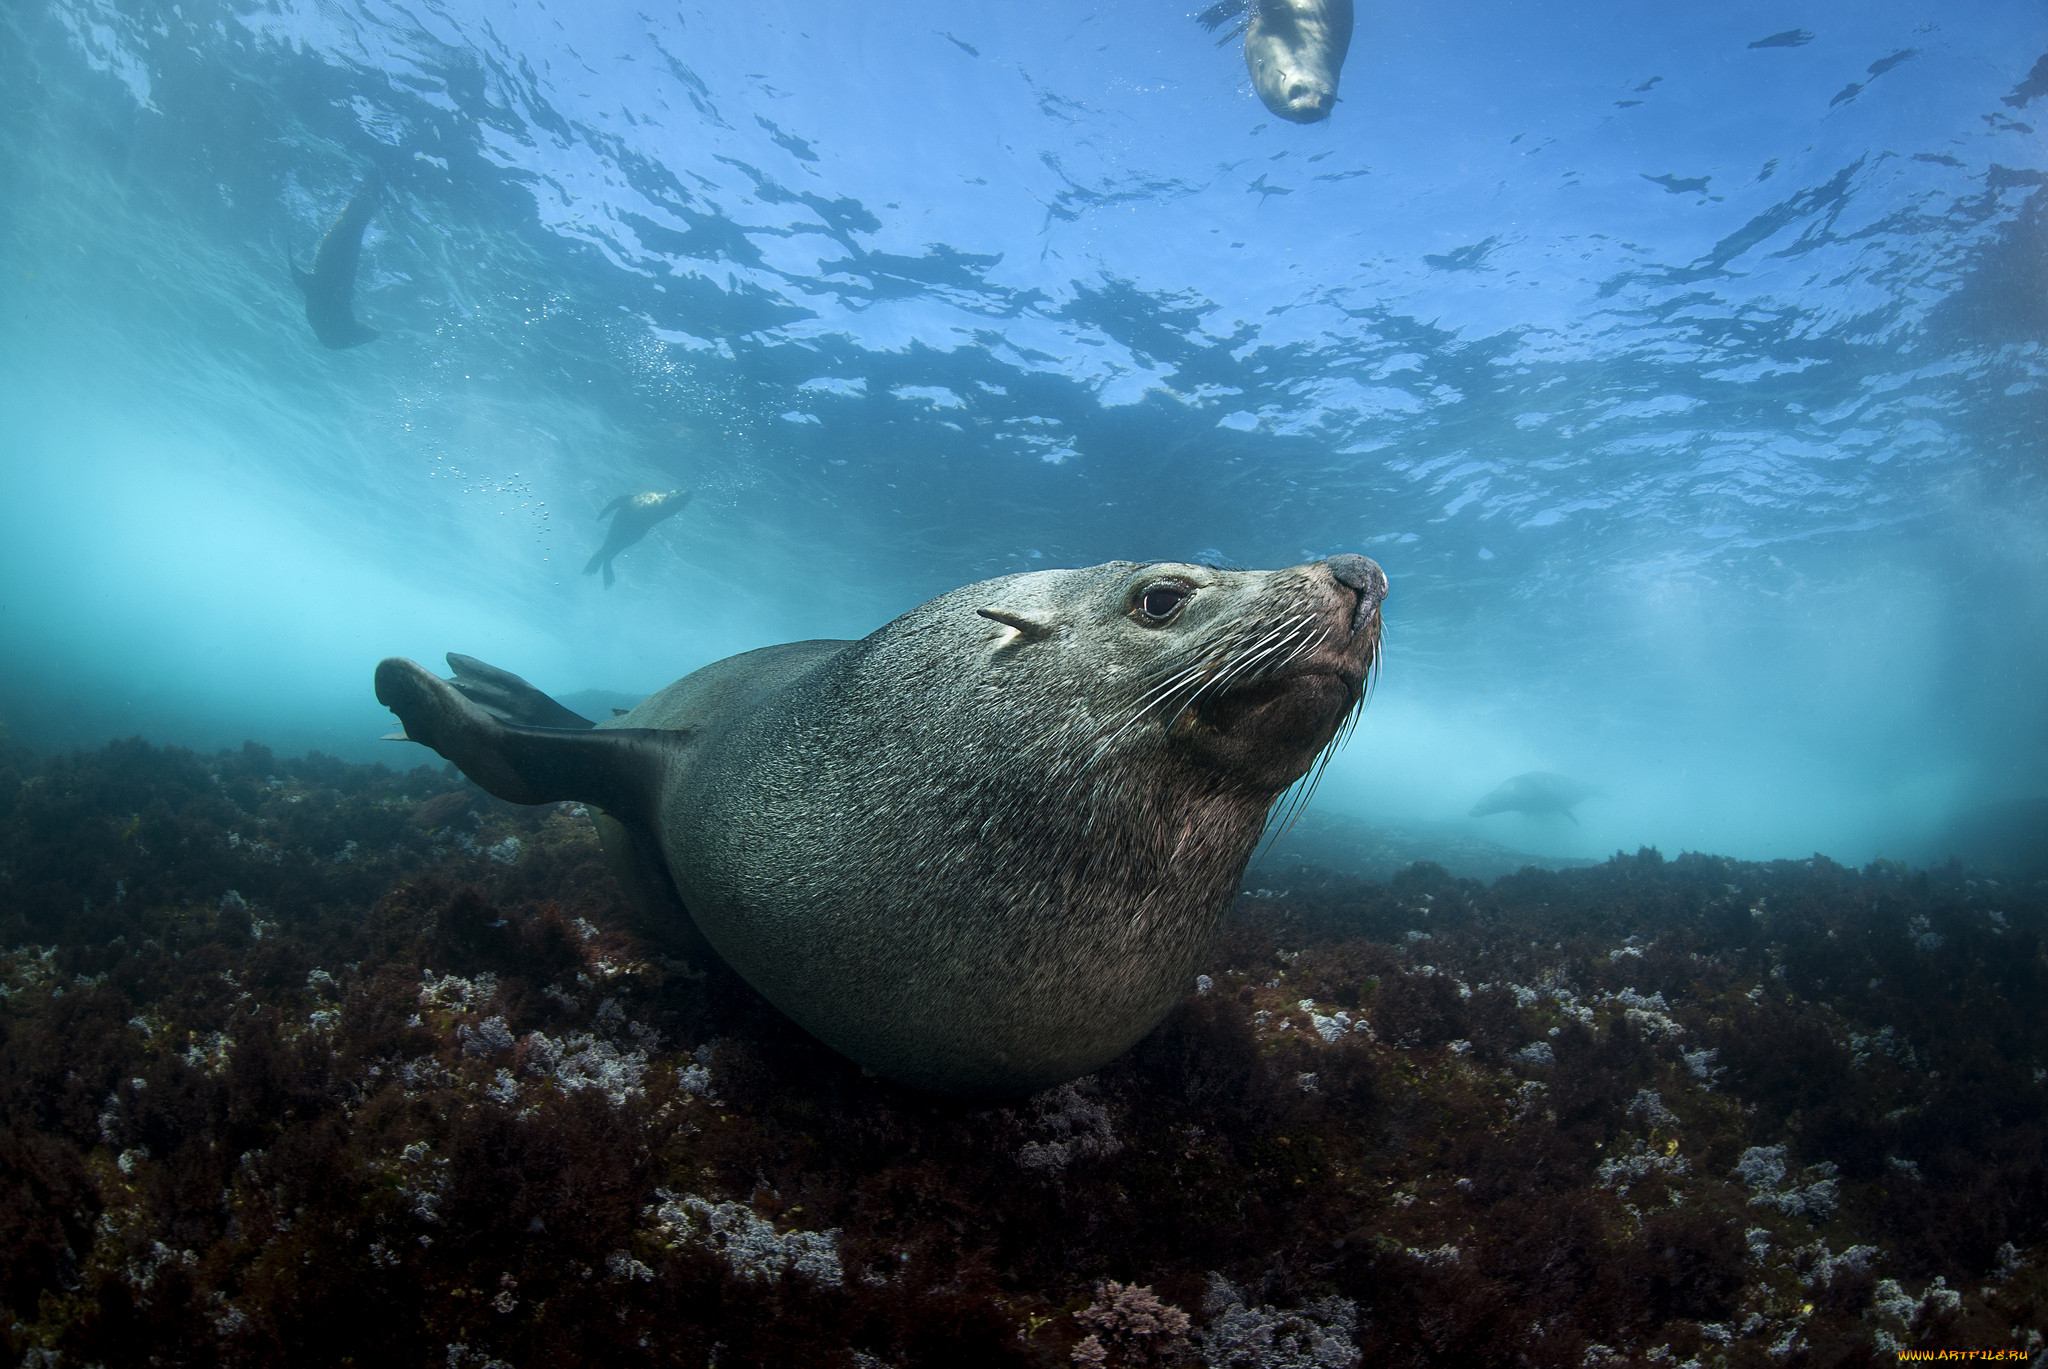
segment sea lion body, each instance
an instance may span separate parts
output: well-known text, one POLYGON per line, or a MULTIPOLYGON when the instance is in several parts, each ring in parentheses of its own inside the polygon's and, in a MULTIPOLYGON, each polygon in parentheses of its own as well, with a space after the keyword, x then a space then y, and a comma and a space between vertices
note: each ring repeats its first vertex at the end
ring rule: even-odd
POLYGON ((1571 810, 1576 804, 1599 793, 1595 786, 1555 772, 1528 772, 1511 778, 1479 800, 1470 811, 1469 816, 1480 817, 1506 812, 1518 812, 1531 816, 1563 816, 1576 823, 1577 819, 1571 810))
POLYGON ((362 238, 379 198, 383 182, 380 173, 371 171, 321 239, 310 274, 292 266, 293 279, 305 296, 307 320, 320 344, 332 349, 346 349, 375 340, 380 333, 361 324, 353 315, 352 294, 360 261, 362 238))
POLYGON ((608 589, 615 581, 612 559, 642 539, 656 524, 680 511, 689 502, 690 494, 682 489, 664 492, 648 492, 620 496, 609 503, 599 514, 600 519, 608 516, 612 519, 605 542, 584 567, 584 574, 603 572, 603 584, 608 589))
POLYGON ((413 663, 387 660, 378 670, 378 697, 399 712, 409 736, 434 746, 494 792, 524 802, 579 796, 607 809, 607 838, 630 884, 665 883, 709 945, 778 1008, 837 1050, 895 1081, 960 1096, 1012 1096, 1083 1075, 1133 1045, 1187 992, 1278 795, 1310 769, 1360 702, 1377 649, 1385 576, 1362 556, 1263 573, 1129 562, 1005 577, 942 595, 858 642, 808 641, 747 653, 699 670, 590 733, 507 726, 413 663))

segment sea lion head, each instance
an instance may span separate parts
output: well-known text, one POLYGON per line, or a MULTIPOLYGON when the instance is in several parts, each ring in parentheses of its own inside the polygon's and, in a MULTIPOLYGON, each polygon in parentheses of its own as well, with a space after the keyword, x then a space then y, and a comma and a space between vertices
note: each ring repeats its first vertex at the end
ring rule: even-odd
POLYGON ((1029 653, 1035 643, 1066 633, 1078 642, 1082 670, 1068 675, 1085 690, 1096 735, 1084 754, 1089 767, 1123 771, 1161 748, 1191 765, 1229 778, 1235 787, 1271 798, 1306 774, 1361 704, 1377 656, 1387 579, 1377 564, 1361 556, 1343 555, 1282 570, 1259 572, 1173 562, 1119 562, 1077 571, 1039 573, 990 583, 998 602, 980 607, 980 615, 1010 629, 995 651, 1029 653))
POLYGON ((1351 0, 1253 0, 1244 43, 1247 67, 1259 96, 1272 113, 1296 123, 1313 123, 1329 117, 1336 101, 1339 76, 1351 40, 1353 21, 1351 0))

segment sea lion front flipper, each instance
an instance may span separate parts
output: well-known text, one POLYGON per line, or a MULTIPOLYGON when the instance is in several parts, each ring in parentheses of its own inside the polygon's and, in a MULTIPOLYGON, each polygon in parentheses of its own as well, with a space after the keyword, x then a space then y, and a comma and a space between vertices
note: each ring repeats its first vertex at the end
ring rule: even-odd
POLYGON ((1198 14, 1196 19, 1212 33, 1222 28, 1224 34, 1218 41, 1218 46, 1222 46, 1241 36, 1249 20, 1253 0, 1217 0, 1198 14))
POLYGON ((627 823, 648 824, 654 819, 661 781, 677 752, 689 746, 689 731, 620 728, 596 730, 540 728, 502 722, 446 681, 408 659, 387 657, 375 670, 376 698, 401 718, 407 739, 426 745, 454 764, 487 792, 511 802, 530 804, 572 800, 594 804, 627 823))

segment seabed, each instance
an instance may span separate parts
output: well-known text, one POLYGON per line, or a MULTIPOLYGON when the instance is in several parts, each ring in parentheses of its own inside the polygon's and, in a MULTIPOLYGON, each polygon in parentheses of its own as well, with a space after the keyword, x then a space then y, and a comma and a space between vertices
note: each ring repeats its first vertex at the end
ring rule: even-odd
POLYGON ((581 807, 503 805, 443 769, 392 770, 246 748, 209 757, 135 741, 59 757, 0 754, 0 1341, 19 1364, 872 1365, 1887 1365, 1914 1348, 2039 1354, 2048 1299, 2048 890, 1939 869, 1622 854, 1594 867, 1465 881, 1421 862, 1380 883, 1312 870, 1237 903, 1199 986, 1140 1047, 1087 1079, 1005 1107, 951 1104, 878 1082, 802 1034, 724 971, 688 963, 624 904, 581 807))

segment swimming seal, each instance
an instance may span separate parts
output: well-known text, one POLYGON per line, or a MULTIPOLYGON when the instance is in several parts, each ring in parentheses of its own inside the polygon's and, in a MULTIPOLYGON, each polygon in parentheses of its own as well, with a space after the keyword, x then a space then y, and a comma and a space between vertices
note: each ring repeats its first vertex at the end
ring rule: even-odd
POLYGON ((648 492, 620 496, 605 506, 598 516, 612 518, 605 542, 585 566, 584 574, 595 574, 602 568, 604 587, 610 588, 616 580, 611 560, 618 554, 643 538, 654 525, 680 511, 690 498, 687 491, 678 489, 665 492, 648 492))
POLYGON ((352 312, 352 294, 359 264, 362 237, 379 198, 383 182, 380 172, 372 170, 322 237, 310 274, 291 265, 293 279, 305 296, 307 319, 319 342, 330 349, 347 349, 375 340, 380 334, 357 321, 352 312))
POLYGON ((1505 812, 1518 812, 1531 816, 1561 815, 1577 823, 1572 806, 1599 793, 1595 786, 1555 772, 1527 772, 1508 779, 1476 803, 1467 816, 1480 817, 1505 812))
POLYGON ((1225 41, 1242 27, 1247 68, 1260 98, 1271 112, 1292 122, 1311 123, 1327 119, 1335 106, 1340 73, 1350 45, 1354 23, 1353 0, 1219 0, 1198 17, 1210 29, 1229 25, 1225 41))
POLYGON ((1361 702, 1377 655, 1386 577, 1371 560, 1349 554, 1269 573, 1132 561, 1003 577, 941 595, 859 641, 807 641, 755 650, 697 670, 621 717, 581 731, 509 723, 416 663, 391 657, 376 668, 376 696, 402 719, 406 737, 432 747, 491 793, 518 803, 577 799, 603 808, 608 849, 631 887, 657 886, 729 965, 788 1016, 841 1053, 902 1084, 967 1097, 1012 1097, 1080 1076, 1130 1048, 1187 992, 1277 798, 1324 757, 1361 702))

